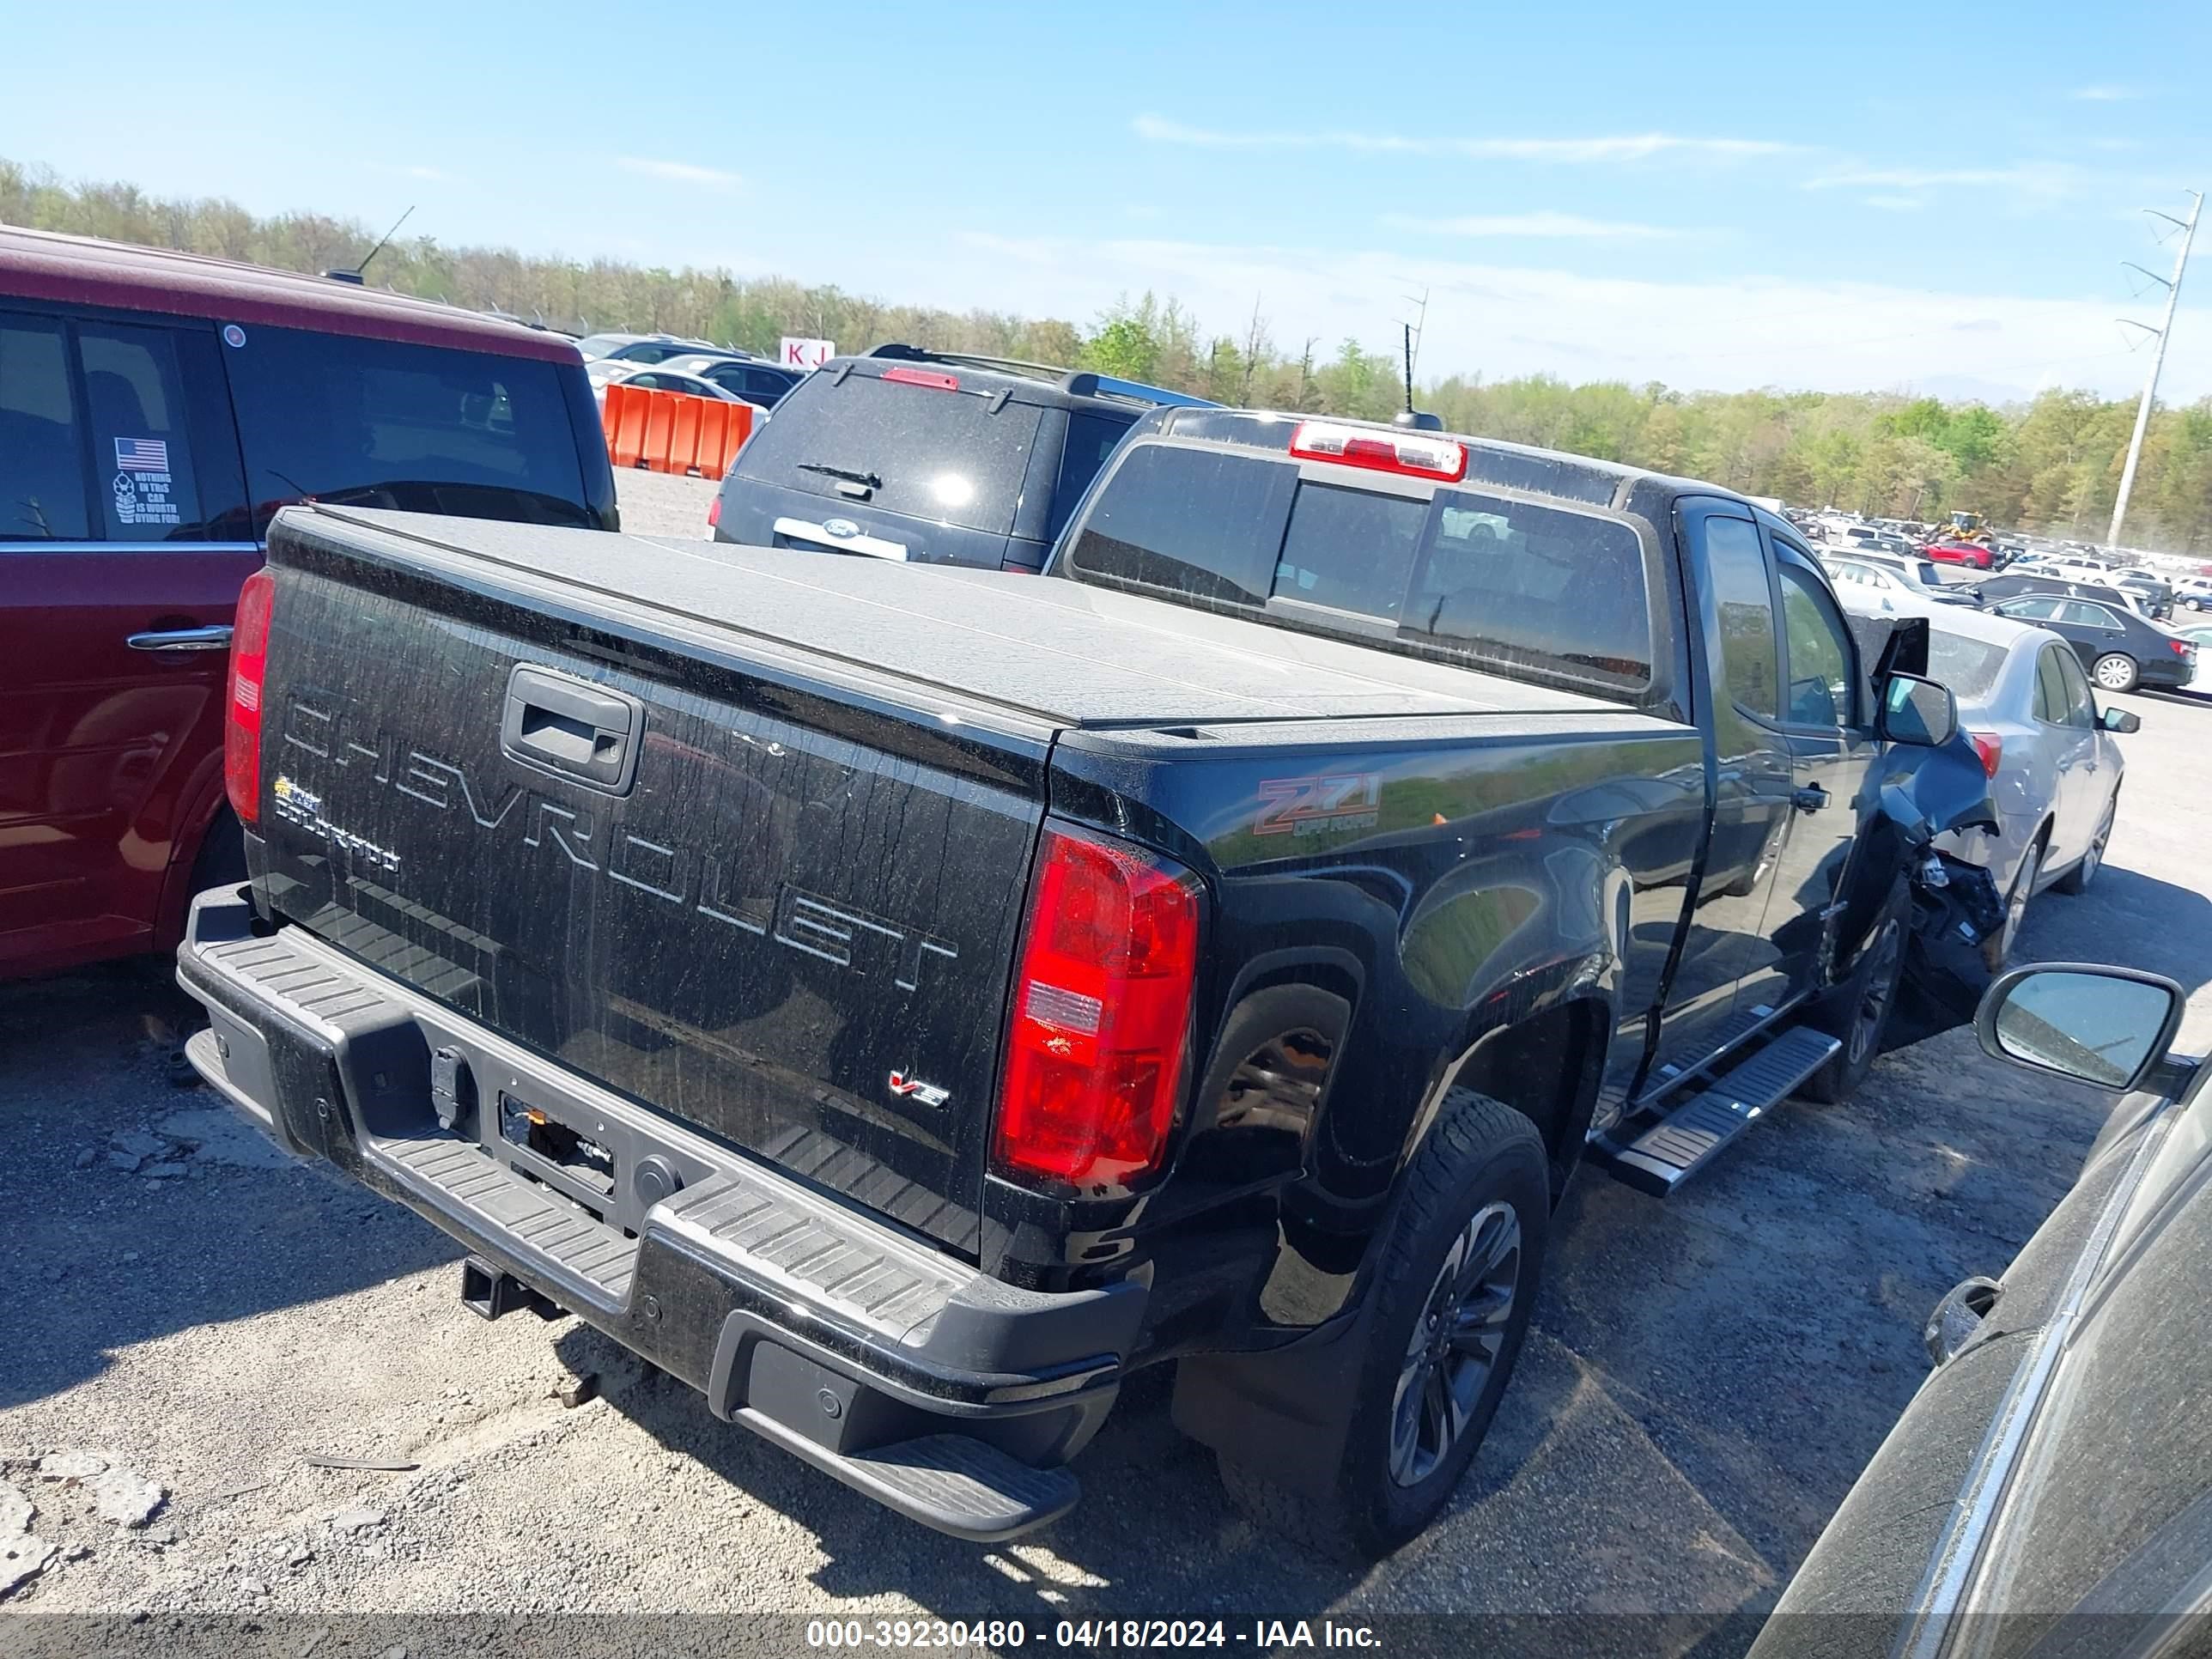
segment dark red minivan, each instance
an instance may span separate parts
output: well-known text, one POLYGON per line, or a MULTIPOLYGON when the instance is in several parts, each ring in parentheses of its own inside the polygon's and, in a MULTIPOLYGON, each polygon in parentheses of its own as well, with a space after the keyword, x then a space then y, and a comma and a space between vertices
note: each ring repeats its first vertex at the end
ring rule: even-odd
POLYGON ((222 750, 226 659, 236 600, 276 508, 306 499, 612 530, 615 487, 580 356, 563 336, 343 282, 84 239, 0 227, 0 979, 175 946, 189 896, 242 868, 238 832, 223 803, 222 750))

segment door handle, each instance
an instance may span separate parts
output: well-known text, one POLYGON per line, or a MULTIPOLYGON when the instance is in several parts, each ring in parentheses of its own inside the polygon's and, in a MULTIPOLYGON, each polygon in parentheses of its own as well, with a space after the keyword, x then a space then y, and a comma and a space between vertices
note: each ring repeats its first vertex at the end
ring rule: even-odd
POLYGON ((1796 789, 1792 794, 1791 804, 1796 811, 1810 813, 1827 806, 1830 798, 1826 791, 1815 783, 1796 789))
POLYGON ((610 793, 626 794, 633 782, 645 721, 639 700, 566 674, 520 664, 512 672, 501 724, 501 746, 508 757, 539 769, 553 771, 610 793))
POLYGON ((228 624, 135 633, 126 636, 126 643, 131 649, 153 652, 171 651, 205 651, 228 650, 234 632, 228 624))

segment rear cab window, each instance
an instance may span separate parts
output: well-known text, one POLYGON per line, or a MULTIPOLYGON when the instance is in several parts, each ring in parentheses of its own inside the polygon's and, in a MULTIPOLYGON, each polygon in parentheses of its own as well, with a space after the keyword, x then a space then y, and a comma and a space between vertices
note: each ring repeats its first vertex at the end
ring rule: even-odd
POLYGON ((955 373, 883 371, 811 374, 780 403, 775 415, 741 451, 736 474, 744 479, 820 496, 830 501, 859 501, 877 510, 995 535, 1010 532, 1036 441, 1042 412, 1037 405, 1005 396, 995 383, 986 392, 962 388, 955 373))
POLYGON ((1319 477, 1281 456, 1199 443, 1145 442, 1123 455, 1094 498, 1065 560, 1071 576, 1204 606, 1261 613, 1291 623, 1632 703, 1652 687, 1654 644, 1644 545, 1629 525, 1596 512, 1534 503, 1465 486, 1319 477))
POLYGON ((336 504, 388 507, 575 526, 592 526, 574 429, 556 363, 541 359, 267 326, 246 330, 246 343, 226 355, 258 532, 280 506, 310 497, 336 504))

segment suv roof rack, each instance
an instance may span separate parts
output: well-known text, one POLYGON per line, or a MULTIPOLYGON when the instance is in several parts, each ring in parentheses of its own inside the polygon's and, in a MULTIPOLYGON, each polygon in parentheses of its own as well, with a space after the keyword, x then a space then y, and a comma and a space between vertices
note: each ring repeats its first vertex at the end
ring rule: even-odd
POLYGON ((1142 383, 1088 371, 1072 371, 1060 367, 1028 361, 977 354, 933 350, 901 343, 884 343, 869 350, 867 356, 909 362, 932 362, 969 366, 1020 375, 1053 386, 1075 397, 1096 397, 1153 406, 1218 408, 1212 401, 1142 383))

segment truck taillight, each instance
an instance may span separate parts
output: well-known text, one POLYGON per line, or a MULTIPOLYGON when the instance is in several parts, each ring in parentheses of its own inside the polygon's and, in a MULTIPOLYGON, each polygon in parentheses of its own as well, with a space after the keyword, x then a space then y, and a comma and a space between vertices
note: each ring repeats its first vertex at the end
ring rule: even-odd
POLYGON ((1988 776, 1994 779, 2001 768, 2002 754, 2002 739, 2001 734, 1980 732, 1968 732, 1968 738, 1988 776))
POLYGON ((1292 434, 1289 452, 1294 459, 1326 461, 1419 477, 1455 483, 1465 477, 1468 459, 1464 445, 1435 437, 1370 431, 1335 422, 1309 421, 1301 422, 1292 434))
POLYGON ((710 502, 707 515, 707 523, 710 528, 718 527, 721 509, 720 497, 719 490, 710 502))
POLYGON ((1158 1167, 1165 1152, 1185 1066, 1199 946, 1198 884, 1192 873, 1133 847, 1083 832, 1047 828, 1025 921, 994 1145, 994 1163, 1004 1173, 1086 1188, 1123 1185, 1158 1167))
POLYGON ((260 757, 263 717, 263 696, 273 594, 273 579, 264 568, 246 578, 236 607, 230 653, 225 744, 225 788, 234 812, 244 825, 258 823, 260 788, 260 757))

